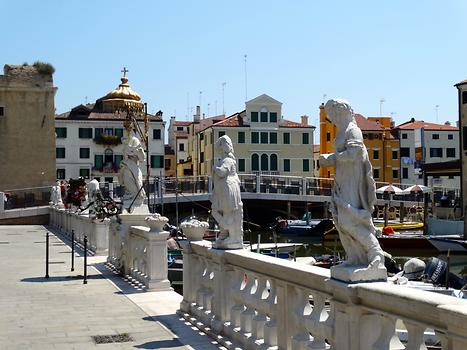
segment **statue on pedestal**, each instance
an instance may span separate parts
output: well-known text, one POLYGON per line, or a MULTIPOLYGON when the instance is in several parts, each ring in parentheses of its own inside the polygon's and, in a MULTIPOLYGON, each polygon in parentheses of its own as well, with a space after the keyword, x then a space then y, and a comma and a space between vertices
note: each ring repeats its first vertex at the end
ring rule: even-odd
POLYGON ((124 208, 128 209, 131 204, 131 208, 137 208, 142 206, 146 195, 143 186, 143 177, 142 172, 139 166, 140 162, 146 161, 146 155, 143 147, 139 139, 134 136, 124 137, 122 142, 124 147, 123 154, 123 159, 120 164, 120 169, 118 177, 120 185, 124 186, 124 193, 123 198, 124 208))
POLYGON ((58 207, 63 208, 64 206, 61 195, 61 188, 59 180, 58 182, 57 180, 56 185, 52 186, 51 191, 51 196, 49 204, 53 206, 57 206, 58 207))
POLYGON ((347 259, 343 264, 335 266, 331 269, 331 277, 349 282, 386 280, 387 276, 383 252, 376 237, 377 230, 372 221, 372 214, 376 200, 376 191, 375 182, 372 176, 372 168, 363 139, 362 133, 355 121, 353 111, 349 103, 339 99, 330 99, 324 107, 329 120, 337 126, 338 131, 334 141, 334 147, 335 153, 320 155, 320 165, 326 167, 334 167, 334 183, 330 210, 342 244, 347 255, 347 259))
POLYGON ((232 142, 228 136, 224 135, 218 139, 215 145, 216 153, 220 156, 213 168, 213 188, 211 200, 212 204, 212 215, 219 225, 220 233, 212 248, 221 249, 243 249, 243 204, 241 200, 240 183, 236 169, 236 162, 232 142))

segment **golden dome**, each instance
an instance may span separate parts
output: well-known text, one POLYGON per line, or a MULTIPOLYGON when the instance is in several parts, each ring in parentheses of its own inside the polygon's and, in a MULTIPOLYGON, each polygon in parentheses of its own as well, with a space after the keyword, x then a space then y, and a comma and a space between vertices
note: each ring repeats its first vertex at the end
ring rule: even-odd
POLYGON ((135 109, 142 110, 144 105, 141 101, 141 98, 139 94, 132 90, 128 82, 128 78, 124 75, 121 79, 121 84, 115 89, 100 99, 102 103, 105 110, 113 110, 125 108, 130 108, 135 109))

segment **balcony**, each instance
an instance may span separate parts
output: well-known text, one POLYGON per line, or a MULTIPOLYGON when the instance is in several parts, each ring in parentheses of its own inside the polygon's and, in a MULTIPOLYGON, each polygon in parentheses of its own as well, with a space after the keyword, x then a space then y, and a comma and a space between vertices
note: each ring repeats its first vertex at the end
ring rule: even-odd
POLYGON ((107 164, 101 167, 96 167, 95 165, 92 169, 93 174, 100 173, 106 174, 113 173, 118 173, 120 168, 114 163, 107 163, 107 164))
POLYGON ((110 135, 101 134, 99 135, 98 135, 93 139, 96 144, 99 144, 107 146, 115 146, 121 144, 121 138, 120 136, 110 135))

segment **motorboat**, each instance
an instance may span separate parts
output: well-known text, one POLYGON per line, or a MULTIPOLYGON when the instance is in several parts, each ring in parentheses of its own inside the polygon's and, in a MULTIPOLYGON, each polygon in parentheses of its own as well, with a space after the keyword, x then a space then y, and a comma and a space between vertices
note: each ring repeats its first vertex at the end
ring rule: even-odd
POLYGON ((449 251, 453 254, 467 254, 467 241, 463 239, 462 240, 460 235, 450 235, 446 236, 428 236, 428 240, 438 251, 443 253, 449 251))

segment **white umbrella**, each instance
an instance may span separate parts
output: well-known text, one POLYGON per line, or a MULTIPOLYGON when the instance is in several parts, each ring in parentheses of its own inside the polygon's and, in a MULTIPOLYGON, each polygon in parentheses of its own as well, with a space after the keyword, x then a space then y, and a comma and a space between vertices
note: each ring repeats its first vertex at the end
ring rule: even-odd
POLYGON ((402 194, 403 190, 400 188, 396 186, 392 185, 385 185, 387 186, 383 186, 377 189, 376 188, 376 193, 382 194, 385 193, 390 194, 394 194, 399 195, 397 194, 402 194))
POLYGON ((428 187, 423 185, 413 185, 403 190, 403 194, 420 193, 430 193, 432 192, 431 188, 428 187))

